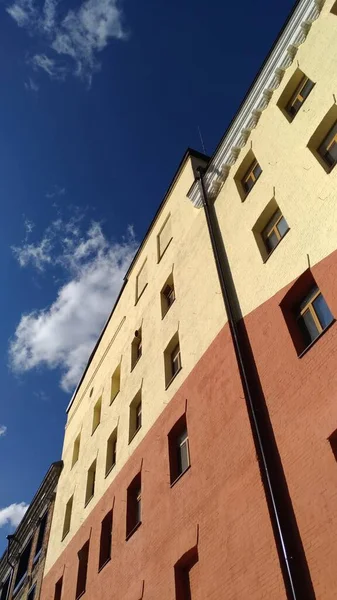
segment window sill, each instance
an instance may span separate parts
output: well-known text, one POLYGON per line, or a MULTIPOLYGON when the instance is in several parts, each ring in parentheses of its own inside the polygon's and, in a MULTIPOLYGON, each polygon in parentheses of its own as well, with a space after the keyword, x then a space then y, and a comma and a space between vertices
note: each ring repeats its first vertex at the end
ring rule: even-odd
POLYGON ((120 389, 110 400, 110 405, 109 403, 110 407, 115 400, 119 394, 120 393, 120 389))
POLYGON ((94 497, 94 493, 85 503, 84 508, 86 508, 93 498, 94 497))
POLYGON ((110 474, 114 467, 115 467, 116 463, 112 464, 111 466, 105 474, 105 478, 107 478, 109 474, 110 474))
POLYGON ((127 535, 125 539, 126 539, 127 542, 137 530, 140 526, 142 523, 142 521, 139 521, 131 530, 127 535))
POLYGON ((167 390, 171 384, 180 372, 182 369, 182 367, 180 367, 175 374, 174 374, 166 385, 165 390, 167 390))
POLYGON ((170 485, 171 488, 181 479, 186 472, 190 470, 191 466, 190 464, 183 472, 179 474, 179 475, 170 485))
POLYGON ((173 238, 173 235, 163 251, 161 255, 158 257, 157 264, 159 264, 165 254, 167 250, 170 245, 173 238))
POLYGON ((129 444, 130 444, 140 430, 141 428, 141 426, 139 426, 129 439, 129 444))
POLYGON ((290 228, 287 229, 287 230, 279 241, 277 245, 271 250, 267 257, 263 259, 263 263, 266 264, 266 263, 272 255, 277 248, 278 248, 280 244, 286 236, 290 230, 290 228))
POLYGON ((81 592, 77 597, 76 595, 76 600, 78 600, 83 597, 86 591, 85 589, 83 592, 81 592))
POLYGON ((99 574, 104 568, 111 560, 111 556, 99 567, 98 572, 99 574))
POLYGON ((328 330, 329 329, 333 326, 336 321, 336 319, 333 319, 329 325, 309 344, 299 355, 298 353, 298 358, 302 358, 322 337, 328 330))
POLYGON ((146 283, 146 284, 141 292, 136 299, 135 303, 135 307, 144 293, 148 285, 148 283, 146 283))

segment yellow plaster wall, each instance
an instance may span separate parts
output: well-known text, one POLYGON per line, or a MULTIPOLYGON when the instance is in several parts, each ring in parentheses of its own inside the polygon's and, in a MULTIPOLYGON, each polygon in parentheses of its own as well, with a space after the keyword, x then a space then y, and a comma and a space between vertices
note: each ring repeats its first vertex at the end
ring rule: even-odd
POLYGON ((337 167, 328 175, 307 147, 310 138, 323 118, 337 98, 337 17, 329 12, 333 3, 327 1, 320 16, 313 24, 305 43, 299 49, 293 63, 287 70, 283 79, 234 165, 215 202, 216 210, 226 247, 243 315, 247 314, 267 300, 306 269, 309 255, 310 264, 314 265, 337 248, 337 167), (264 265, 252 230, 257 220, 274 195, 276 200, 291 229, 264 265), (280 95, 298 67, 316 84, 306 101, 290 124, 277 105, 280 95), (243 203, 234 181, 235 174, 251 147, 262 168, 263 172, 243 203))
POLYGON ((46 565, 47 572, 90 512, 178 388, 224 324, 225 317, 203 211, 195 210, 186 195, 194 179, 190 159, 188 159, 173 190, 155 224, 133 268, 123 293, 70 410, 66 427, 63 452, 64 467, 59 481, 46 565), (182 362, 182 370, 165 392, 163 353, 168 343, 178 329, 179 333, 182 362), (129 405, 142 385, 142 428, 128 445, 129 421, 129 405), (176 300, 162 321, 160 292, 173 267, 176 300), (171 213, 173 238, 161 259, 157 262, 157 236, 169 212, 171 213), (106 442, 118 423, 117 463, 105 479, 106 442), (97 456, 96 488, 94 498, 84 508, 87 471, 97 456), (135 331, 142 326, 143 354, 131 373, 131 344, 135 331), (148 285, 135 306, 136 275, 147 257, 148 285), (121 359, 121 390, 110 407, 111 376, 121 359), (70 532, 61 543, 65 507, 68 500, 73 493, 74 499, 70 532), (93 407, 102 395, 101 423, 92 435, 93 407), (74 441, 81 430, 81 444, 78 462, 71 468, 74 441), (91 387, 94 391, 89 398, 91 387))

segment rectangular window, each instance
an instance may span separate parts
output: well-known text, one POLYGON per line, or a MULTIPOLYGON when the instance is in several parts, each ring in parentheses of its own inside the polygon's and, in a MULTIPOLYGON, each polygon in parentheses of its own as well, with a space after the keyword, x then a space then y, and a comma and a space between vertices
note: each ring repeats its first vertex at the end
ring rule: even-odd
POLYGON ((170 480, 172 485, 189 467, 190 463, 189 443, 185 413, 174 426, 168 436, 170 468, 170 480))
POLYGON ((100 423, 101 419, 102 397, 96 403, 94 407, 93 416, 92 430, 92 434, 94 433, 100 423))
POLYGON ((115 429, 112 433, 108 439, 107 444, 106 460, 106 464, 105 475, 107 476, 115 465, 116 463, 117 440, 117 428, 115 428, 115 429))
POLYGON ((54 595, 54 600, 61 600, 62 592, 63 581, 63 577, 62 577, 56 582, 55 586, 54 595))
POLYGON ((182 367, 180 348, 178 333, 176 333, 171 340, 166 348, 164 352, 165 380, 165 386, 166 388, 170 385, 172 381, 180 371, 182 367))
POLYGON ((75 465, 79 458, 80 446, 81 434, 78 434, 78 435, 74 442, 73 451, 71 468, 75 465))
POLYGON ((132 342, 131 349, 131 371, 132 371, 138 362, 142 355, 142 330, 141 328, 137 330, 136 329, 134 338, 132 342))
POLYGON ((130 405, 130 411, 129 434, 129 444, 136 434, 140 429, 142 425, 142 394, 140 389, 130 405))
POLYGON ((70 529, 71 523, 71 519, 73 503, 73 496, 71 496, 67 503, 65 511, 64 524, 63 529, 62 540, 65 538, 68 533, 70 529))
POLYGON ((146 287, 148 283, 147 267, 147 263, 146 260, 142 267, 137 276, 136 281, 136 301, 139 299, 146 287))
POLYGON ((94 495, 95 489, 96 467, 96 458, 88 470, 87 479, 86 491, 85 500, 85 506, 87 505, 94 495))
POLYGON ((78 553, 78 572, 77 577, 76 596, 76 600, 77 600, 85 593, 86 589, 87 574, 89 551, 89 539, 78 553))
POLYGON ((252 189, 256 182, 262 172, 262 170, 257 160, 254 160, 254 161, 250 166, 248 170, 242 180, 242 185, 244 190, 247 195, 251 189, 252 189))
POLYGON ((28 593, 27 600, 34 600, 35 598, 36 588, 36 584, 34 584, 34 586, 30 589, 28 593))
POLYGON ((332 127, 320 146, 319 145, 318 151, 320 155, 331 171, 335 165, 337 161, 337 123, 335 123, 333 127, 332 127))
POLYGON ((22 552, 19 560, 14 586, 14 592, 17 591, 22 584, 27 574, 32 545, 32 537, 22 552))
POLYGON ((11 579, 9 575, 2 585, 1 590, 0 596, 0 600, 8 600, 8 595, 10 583, 10 581, 11 579))
POLYGON ((47 511, 42 518, 40 522, 40 524, 37 542, 35 550, 34 563, 36 562, 41 552, 43 546, 43 542, 45 534, 46 527, 47 523, 48 513, 47 511))
POLYGON ((104 518, 101 524, 100 546, 99 561, 99 570, 101 570, 104 566, 111 558, 112 531, 113 513, 111 509, 104 518))
POLYGON ((294 118, 315 85, 308 77, 304 76, 287 106, 286 109, 289 115, 294 118))
POLYGON ((200 586, 198 564, 198 553, 197 548, 193 548, 188 552, 178 561, 174 567, 175 577, 175 600, 192 600, 198 592, 200 586))
POLYGON ((175 300, 175 290, 174 285, 173 274, 172 272, 166 281, 164 286, 161 291, 161 305, 162 319, 166 315, 175 300))
POLYGON ((172 239, 171 219, 170 215, 169 215, 166 220, 158 235, 158 260, 160 260, 169 244, 172 239))
POLYGON ((323 296, 318 288, 314 287, 301 303, 300 305, 297 319, 303 338, 306 347, 310 345, 328 326, 333 321, 333 317, 327 304, 323 296))
POLYGON ((269 221, 265 227, 262 232, 262 237, 268 254, 270 254, 279 243, 284 235, 286 234, 289 228, 287 223, 279 208, 277 210, 269 221))
POLYGON ((120 363, 115 370, 112 376, 111 381, 111 392, 110 405, 114 401, 120 390, 121 367, 120 363))
POLYGON ((127 511, 126 534, 126 538, 130 537, 135 530, 141 523, 141 473, 139 473, 134 479, 128 488, 127 493, 127 511))

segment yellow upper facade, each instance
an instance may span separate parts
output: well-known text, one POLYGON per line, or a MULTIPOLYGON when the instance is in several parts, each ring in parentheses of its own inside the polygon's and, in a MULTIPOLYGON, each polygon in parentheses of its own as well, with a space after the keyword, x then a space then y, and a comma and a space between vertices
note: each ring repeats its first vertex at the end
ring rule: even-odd
MULTIPOLYGON (((195 178, 195 167, 204 161, 190 153, 185 159, 130 269, 120 297, 107 324, 69 407, 62 455, 64 468, 59 481, 46 565, 48 571, 174 394, 225 323, 226 319, 204 213, 200 208, 200 193, 195 178), (182 369, 168 387, 163 353, 177 333, 180 345, 182 369), (130 406, 141 389, 142 426, 130 442, 130 406), (117 449, 116 464, 106 477, 107 441, 117 427, 117 449), (161 291, 172 275, 176 299, 163 318, 161 291), (86 504, 88 471, 96 460, 94 497, 86 504), (69 531, 62 541, 66 506, 73 495, 69 531), (135 359, 135 331, 141 332, 142 351, 139 361, 135 359), (116 382, 111 378, 120 364, 120 389, 116 396, 116 382)), ((335 67, 337 63, 337 16, 331 12, 333 2, 320 3, 313 0, 301 0, 210 163, 205 179, 208 192, 215 200, 215 207, 236 287, 243 317, 267 300, 311 265, 316 263, 336 249, 337 232, 336 169, 328 173, 310 145, 313 134, 319 129, 314 144, 326 134, 319 126, 330 109, 333 119, 337 93, 335 67), (261 232, 278 207, 289 225, 289 231, 269 257, 264 253, 261 232), (292 121, 284 114, 304 75, 315 84, 292 121), (249 193, 245 193, 242 182, 248 175, 253 159, 257 161, 262 171, 249 193), (259 93, 266 103, 256 104, 259 93), (268 91, 262 84, 264 77, 269 83, 268 91)))

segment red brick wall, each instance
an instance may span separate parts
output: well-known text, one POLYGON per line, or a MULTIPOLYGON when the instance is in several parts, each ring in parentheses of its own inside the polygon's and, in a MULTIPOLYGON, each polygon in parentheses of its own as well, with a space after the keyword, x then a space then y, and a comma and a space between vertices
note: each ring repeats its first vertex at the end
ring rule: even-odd
POLYGON ((195 571, 198 581, 198 594, 196 599, 218 600, 222 598, 284 600, 285 593, 251 434, 228 327, 225 327, 214 341, 110 487, 44 579, 41 598, 45 600, 53 600, 54 586, 64 571, 62 599, 71 600, 75 598, 77 567, 77 553, 90 535, 90 546, 87 589, 83 599, 98 600, 141 600, 173 600, 175 596, 174 566, 183 555, 197 544, 199 560, 195 571), (171 489, 167 436, 174 424, 184 412, 186 402, 191 461, 191 467, 171 489), (142 471, 142 524, 129 540, 125 542, 126 508, 126 489, 141 467, 142 471), (114 502, 112 556, 111 561, 98 573, 100 523, 114 502))
MULTIPOLYGON (((336 598, 337 588, 337 465, 327 437, 337 428, 337 323, 332 325, 302 358, 298 357, 279 305, 292 285, 290 285, 244 319, 255 359, 282 462, 317 599, 331 600, 336 598)), ((337 319, 337 251, 311 269, 312 273, 333 314, 337 319)))

